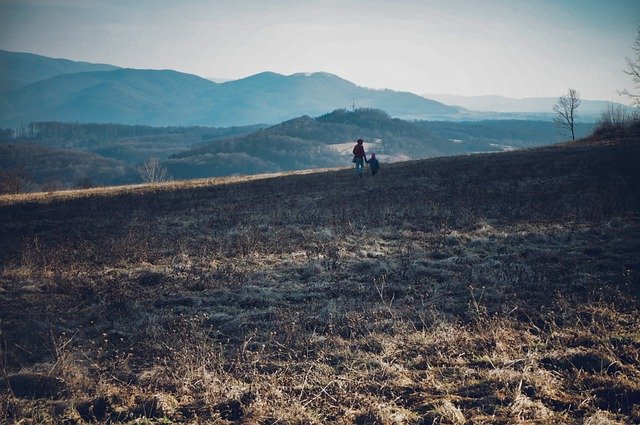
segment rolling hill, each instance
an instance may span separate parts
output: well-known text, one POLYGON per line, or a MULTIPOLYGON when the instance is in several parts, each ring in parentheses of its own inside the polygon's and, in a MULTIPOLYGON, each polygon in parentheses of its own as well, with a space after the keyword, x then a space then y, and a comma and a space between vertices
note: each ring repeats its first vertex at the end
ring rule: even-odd
POLYGON ((85 150, 69 149, 62 149, 27 143, 10 144, 0 143, 0 172, 9 172, 19 170, 24 176, 23 186, 19 191, 40 190, 58 190, 78 186, 88 187, 99 185, 121 185, 141 182, 141 178, 133 165, 120 160, 103 156, 85 150))
POLYGON ((3 353, 0 406, 2 421, 9 423, 112 423, 395 424, 536 423, 547 424, 627 424, 640 422, 640 243, 640 145, 635 138, 625 143, 612 139, 493 154, 459 156, 390 164, 375 177, 355 178, 350 170, 194 181, 130 187, 0 197, 0 331, 3 353))
MULTIPOLYGON (((150 158, 165 159, 171 155, 207 141, 247 134, 258 130, 260 126, 220 128, 204 127, 164 127, 130 126, 119 124, 91 124, 48 122, 34 123, 26 128, 24 134, 15 139, 0 137, 0 173, 19 174, 23 175, 25 181, 21 191, 57 190, 74 187, 81 183, 85 186, 96 186, 138 183, 142 181, 136 167, 150 158)), ((0 192, 6 189, 0 176, 0 192)))
POLYGON ((353 111, 342 109, 314 118, 304 116, 240 137, 216 140, 173 155, 164 162, 173 176, 180 178, 219 176, 240 173, 270 172, 310 168, 341 166, 349 163, 352 145, 357 138, 366 138, 365 148, 370 152, 375 151, 383 161, 440 156, 468 152, 471 145, 462 145, 436 135, 414 123, 391 117, 385 112, 374 109, 361 108, 353 111))
MULTIPOLYGON (((121 161, 132 168, 152 157, 163 160, 173 179, 198 178, 239 174, 243 175, 287 170, 343 166, 349 164, 354 141, 363 137, 368 153, 375 152, 380 160, 384 162, 468 153, 511 150, 557 143, 564 140, 552 122, 503 120, 468 122, 422 121, 408 121, 392 118, 384 111, 360 108, 352 111, 342 109, 314 118, 305 115, 274 126, 262 125, 223 128, 201 127, 159 127, 49 122, 35 123, 26 127, 17 139, 4 138, 0 142, 19 147, 22 152, 19 165, 0 160, 0 171, 17 167, 27 172, 33 184, 30 190, 37 190, 47 186, 46 181, 58 180, 62 187, 73 187, 78 178, 71 172, 73 168, 86 169, 87 165, 78 162, 80 150, 91 153, 94 157, 84 156, 89 162, 97 160, 96 155, 103 157, 101 168, 110 163, 114 168, 111 180, 105 172, 98 178, 92 176, 91 180, 97 184, 110 185, 120 183, 121 161), (37 153, 35 146, 57 149, 55 155, 60 162, 66 150, 70 165, 65 168, 49 167, 37 153), (108 158, 117 160, 109 163, 108 158), (52 172, 57 169, 59 176, 52 172)), ((577 136, 584 137, 592 132, 593 124, 577 124, 577 136)))

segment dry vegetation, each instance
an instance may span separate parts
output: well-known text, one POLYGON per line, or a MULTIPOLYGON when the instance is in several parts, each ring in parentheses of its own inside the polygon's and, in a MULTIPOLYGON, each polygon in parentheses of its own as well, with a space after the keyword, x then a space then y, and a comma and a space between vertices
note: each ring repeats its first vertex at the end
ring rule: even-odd
POLYGON ((376 178, 356 179, 351 169, 231 182, 218 181, 5 198, 0 199, 0 315, 2 359, 0 421, 27 423, 133 422, 138 423, 350 424, 583 423, 592 425, 640 423, 640 220, 640 143, 571 144, 529 151, 435 159, 387 165, 376 178))

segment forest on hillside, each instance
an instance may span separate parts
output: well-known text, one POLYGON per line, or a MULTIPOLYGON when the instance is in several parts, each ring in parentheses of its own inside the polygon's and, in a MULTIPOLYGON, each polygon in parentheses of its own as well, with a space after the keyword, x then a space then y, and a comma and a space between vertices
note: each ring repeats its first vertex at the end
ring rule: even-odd
MULTIPOLYGON (((138 170, 149 159, 158 159, 167 171, 166 177, 176 179, 186 179, 342 166, 350 166, 350 158, 335 147, 362 139, 386 161, 507 150, 552 144, 566 139, 551 122, 514 120, 463 122, 409 121, 393 118, 383 110, 359 108, 354 110, 339 109, 315 118, 304 116, 274 126, 258 125, 220 128, 199 126, 181 127, 156 127, 137 125, 86 123, 36 122, 21 126, 15 130, 5 129, 0 135, 0 170, 5 180, 13 176, 13 183, 4 192, 31 191, 144 182, 138 170), (16 175, 20 176, 21 184, 16 184, 16 175)), ((576 124, 579 138, 593 131, 594 124, 576 124)))

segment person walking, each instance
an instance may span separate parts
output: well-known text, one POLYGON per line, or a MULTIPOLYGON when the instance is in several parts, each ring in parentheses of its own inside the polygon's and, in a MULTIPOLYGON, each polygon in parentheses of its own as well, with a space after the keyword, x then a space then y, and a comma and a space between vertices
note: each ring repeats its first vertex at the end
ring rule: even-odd
POLYGON ((363 177, 364 167, 364 163, 367 161, 362 139, 358 139, 353 151, 354 156, 353 161, 355 164, 356 174, 361 177, 363 177))
POLYGON ((380 164, 378 160, 376 158, 375 153, 371 153, 371 155, 370 159, 366 162, 369 164, 372 176, 375 176, 378 171, 380 168, 380 164))

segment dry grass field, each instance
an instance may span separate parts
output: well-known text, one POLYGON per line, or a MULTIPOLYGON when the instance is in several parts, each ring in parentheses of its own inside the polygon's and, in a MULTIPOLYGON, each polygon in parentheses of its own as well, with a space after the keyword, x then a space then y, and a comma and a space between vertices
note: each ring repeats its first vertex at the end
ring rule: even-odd
POLYGON ((0 423, 47 423, 380 424, 640 424, 640 144, 636 141, 571 144, 526 151, 442 158, 384 165, 378 176, 358 179, 350 169, 287 175, 8 197, 0 198, 0 423))

